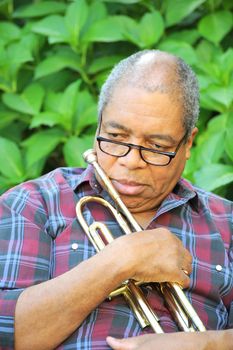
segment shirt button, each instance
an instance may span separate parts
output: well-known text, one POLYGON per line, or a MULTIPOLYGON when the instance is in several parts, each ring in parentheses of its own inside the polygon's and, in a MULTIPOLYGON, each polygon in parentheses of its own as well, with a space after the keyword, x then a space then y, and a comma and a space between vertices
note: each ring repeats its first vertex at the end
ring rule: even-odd
POLYGON ((78 243, 72 243, 71 247, 73 250, 77 250, 78 248, 78 243))
POLYGON ((215 265, 217 266, 215 267, 218 272, 222 271, 222 266, 218 264, 219 265, 215 265))

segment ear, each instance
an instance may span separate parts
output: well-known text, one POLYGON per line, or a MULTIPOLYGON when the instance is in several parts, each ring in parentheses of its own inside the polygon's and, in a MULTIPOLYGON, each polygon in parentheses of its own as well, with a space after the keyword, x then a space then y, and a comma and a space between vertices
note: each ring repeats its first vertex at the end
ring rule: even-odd
POLYGON ((195 137, 198 132, 198 128, 196 127, 194 128, 193 128, 192 132, 188 139, 186 143, 186 160, 188 160, 190 158, 191 152, 190 153, 193 143, 195 137))

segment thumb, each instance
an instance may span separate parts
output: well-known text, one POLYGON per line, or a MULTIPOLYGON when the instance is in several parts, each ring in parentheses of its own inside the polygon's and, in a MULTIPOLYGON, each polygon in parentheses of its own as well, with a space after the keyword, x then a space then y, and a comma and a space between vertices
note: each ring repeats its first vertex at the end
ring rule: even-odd
POLYGON ((116 350, 133 350, 133 348, 127 340, 128 339, 119 339, 108 336, 106 339, 107 344, 113 349, 116 350))

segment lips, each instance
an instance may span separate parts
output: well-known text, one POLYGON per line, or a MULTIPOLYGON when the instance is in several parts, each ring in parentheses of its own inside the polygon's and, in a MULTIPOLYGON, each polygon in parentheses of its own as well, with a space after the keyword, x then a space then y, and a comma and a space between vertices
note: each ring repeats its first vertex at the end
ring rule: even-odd
POLYGON ((130 181, 122 179, 120 180, 112 179, 112 182, 115 188, 120 194, 127 195, 137 195, 141 193, 145 187, 145 185, 134 181, 130 181))

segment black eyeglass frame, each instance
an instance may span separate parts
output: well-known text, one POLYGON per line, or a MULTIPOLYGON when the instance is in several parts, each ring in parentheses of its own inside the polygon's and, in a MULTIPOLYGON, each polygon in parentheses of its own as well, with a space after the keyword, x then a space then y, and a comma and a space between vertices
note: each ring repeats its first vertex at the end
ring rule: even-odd
POLYGON ((138 149, 141 157, 146 163, 156 166, 165 166, 169 165, 172 160, 173 159, 174 159, 178 151, 182 144, 186 139, 187 135, 187 131, 178 144, 174 152, 167 152, 156 150, 151 149, 140 145, 130 144, 132 143, 126 143, 118 141, 108 139, 101 136, 97 136, 96 139, 97 139, 100 150, 104 153, 118 158, 126 156, 131 150, 132 148, 137 149, 138 149), (121 155, 113 155, 105 151, 101 148, 101 141, 103 141, 119 145, 122 145, 128 147, 128 149, 125 154, 121 155), (164 155, 169 157, 169 159, 168 163, 164 164, 155 164, 150 162, 145 159, 144 158, 142 152, 143 150, 158 154, 164 155))

